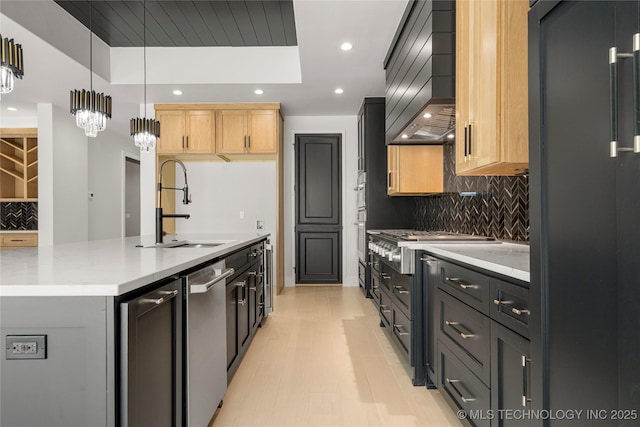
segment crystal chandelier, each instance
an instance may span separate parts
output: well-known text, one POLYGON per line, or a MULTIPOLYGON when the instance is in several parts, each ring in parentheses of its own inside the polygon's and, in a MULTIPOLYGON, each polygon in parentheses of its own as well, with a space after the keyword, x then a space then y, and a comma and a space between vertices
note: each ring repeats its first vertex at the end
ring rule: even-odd
POLYGON ((90 34, 90 90, 74 90, 70 92, 70 113, 76 117, 76 122, 77 126, 83 129, 87 137, 96 137, 98 132, 103 131, 106 127, 107 119, 111 119, 112 105, 112 100, 110 96, 94 92, 92 85, 93 80, 92 63, 92 41, 93 37, 92 26, 92 6, 90 2, 89 24, 90 34))
POLYGON ((143 0, 143 61, 144 67, 143 71, 144 77, 144 118, 133 118, 130 122, 130 128, 131 136, 133 136, 135 145, 146 151, 155 147, 156 141, 160 134, 160 123, 154 119, 150 119, 146 118, 146 110, 147 106, 146 97, 146 0, 143 0))
POLYGON ((22 79, 24 73, 23 70, 23 61, 22 48, 20 44, 15 44, 13 39, 4 38, 0 35, 1 44, 0 45, 0 94, 5 94, 9 93, 13 90, 15 78, 22 79))

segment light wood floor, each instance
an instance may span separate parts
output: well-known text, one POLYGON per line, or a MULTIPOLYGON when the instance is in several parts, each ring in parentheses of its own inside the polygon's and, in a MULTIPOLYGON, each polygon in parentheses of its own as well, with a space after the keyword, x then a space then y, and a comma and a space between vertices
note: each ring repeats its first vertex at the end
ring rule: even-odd
POLYGON ((275 300, 275 310, 256 335, 224 398, 224 403, 212 423, 214 427, 234 426, 461 426, 454 412, 446 403, 438 391, 412 386, 407 372, 396 351, 379 325, 379 317, 371 301, 364 298, 360 290, 354 287, 336 288, 286 288, 275 300))

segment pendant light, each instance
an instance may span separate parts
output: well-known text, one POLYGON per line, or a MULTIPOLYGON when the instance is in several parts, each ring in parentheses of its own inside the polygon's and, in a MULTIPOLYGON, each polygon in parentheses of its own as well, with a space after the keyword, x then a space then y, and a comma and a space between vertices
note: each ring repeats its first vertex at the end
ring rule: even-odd
POLYGON ((156 141, 160 134, 160 123, 152 118, 150 119, 146 118, 147 113, 146 86, 146 0, 143 0, 143 55, 144 93, 144 118, 133 118, 130 122, 130 130, 131 134, 134 138, 134 143, 142 150, 148 151, 151 148, 155 147, 156 141))
POLYGON ((22 79, 24 73, 23 70, 23 61, 22 48, 20 44, 15 44, 13 39, 3 38, 0 34, 0 94, 5 94, 9 93, 13 90, 15 78, 22 79))
POLYGON ((112 98, 102 93, 97 93, 93 90, 92 51, 92 42, 93 38, 92 25, 92 5, 89 1, 90 11, 89 10, 90 47, 90 90, 74 90, 70 92, 70 113, 76 117, 76 122, 77 126, 83 129, 87 137, 96 137, 98 132, 103 131, 106 127, 107 119, 111 119, 112 105, 112 98))

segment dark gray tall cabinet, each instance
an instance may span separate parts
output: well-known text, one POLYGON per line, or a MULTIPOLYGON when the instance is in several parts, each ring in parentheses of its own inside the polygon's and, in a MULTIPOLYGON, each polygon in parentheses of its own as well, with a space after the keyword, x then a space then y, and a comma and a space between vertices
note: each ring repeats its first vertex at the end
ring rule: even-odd
POLYGON ((633 153, 634 135, 640 135, 640 66, 640 35, 634 48, 634 35, 640 32, 640 4, 636 1, 537 1, 529 12, 531 282, 532 322, 531 332, 532 408, 552 410, 591 409, 602 410, 600 419, 555 420, 536 420, 535 425, 570 426, 640 426, 640 267, 640 153, 633 153), (617 157, 609 157, 613 139, 623 151, 612 150, 617 157), (610 63, 611 47, 617 47, 615 58, 615 66, 610 63))
POLYGON ((412 228, 414 198, 405 198, 391 197, 387 195, 387 148, 385 144, 385 97, 365 97, 358 115, 358 159, 359 183, 355 190, 361 192, 361 200, 358 207, 359 219, 359 252, 360 289, 370 298, 371 274, 368 256, 368 249, 367 230, 376 229, 412 228))

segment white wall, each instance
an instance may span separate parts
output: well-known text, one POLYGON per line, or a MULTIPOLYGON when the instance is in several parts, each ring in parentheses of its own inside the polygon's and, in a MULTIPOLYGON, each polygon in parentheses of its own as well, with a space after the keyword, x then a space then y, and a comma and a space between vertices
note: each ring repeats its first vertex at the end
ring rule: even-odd
MULTIPOLYGON (((277 209, 276 202, 276 165, 274 161, 266 162, 186 162, 189 187, 192 203, 188 205, 182 205, 182 191, 176 191, 176 213, 188 213, 192 216, 188 219, 176 219, 176 233, 180 233, 257 232, 256 220, 264 221, 264 231, 275 234, 277 209), (244 218, 240 218, 242 211, 244 218)), ((182 187, 184 179, 181 168, 176 167, 176 187, 182 187)))
MULTIPOLYGON (((93 193, 94 197, 88 200, 88 240, 95 240, 121 237, 123 229, 123 193, 124 189, 123 184, 125 173, 124 156, 127 154, 135 159, 139 159, 139 150, 134 144, 133 139, 123 137, 111 132, 107 130, 98 133, 97 138, 88 138, 88 191, 93 193)), ((153 217, 140 219, 151 221, 153 217)), ((77 132, 83 132, 79 128, 77 132)))
POLYGON ((351 190, 357 185, 357 116, 322 116, 318 117, 296 116, 287 116, 285 120, 284 133, 284 160, 285 226, 285 286, 295 286, 295 275, 293 271, 295 259, 295 237, 294 232, 295 212, 294 175, 295 171, 294 144, 296 133, 337 133, 342 134, 342 180, 343 184, 342 201, 343 244, 342 248, 343 270, 343 286, 358 286, 357 228, 354 224, 357 219, 355 192, 351 190))
POLYGON ((39 176, 38 180, 39 190, 39 245, 47 245, 88 240, 88 141, 82 130, 76 127, 74 118, 67 111, 49 104, 38 104, 38 142, 39 146, 38 161, 39 176))

